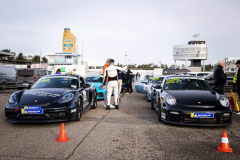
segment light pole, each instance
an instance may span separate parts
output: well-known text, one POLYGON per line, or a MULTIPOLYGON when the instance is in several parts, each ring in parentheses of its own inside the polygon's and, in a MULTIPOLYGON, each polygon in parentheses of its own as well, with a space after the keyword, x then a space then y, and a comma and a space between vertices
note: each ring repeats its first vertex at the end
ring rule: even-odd
POLYGON ((127 55, 125 55, 125 65, 127 65, 127 55))

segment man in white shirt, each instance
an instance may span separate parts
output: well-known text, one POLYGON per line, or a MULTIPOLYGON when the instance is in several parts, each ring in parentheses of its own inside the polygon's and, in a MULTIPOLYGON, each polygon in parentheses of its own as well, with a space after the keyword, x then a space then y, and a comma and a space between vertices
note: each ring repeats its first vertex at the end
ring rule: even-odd
POLYGON ((126 67, 122 68, 114 66, 114 61, 115 60, 111 59, 109 61, 109 67, 105 69, 104 77, 103 81, 103 85, 104 89, 105 87, 106 82, 108 82, 107 87, 107 93, 108 91, 107 98, 107 103, 106 110, 109 110, 110 108, 110 101, 111 97, 112 89, 114 90, 115 102, 115 108, 118 109, 119 109, 119 105, 118 92, 118 76, 117 69, 120 70, 124 70, 128 68, 126 67))

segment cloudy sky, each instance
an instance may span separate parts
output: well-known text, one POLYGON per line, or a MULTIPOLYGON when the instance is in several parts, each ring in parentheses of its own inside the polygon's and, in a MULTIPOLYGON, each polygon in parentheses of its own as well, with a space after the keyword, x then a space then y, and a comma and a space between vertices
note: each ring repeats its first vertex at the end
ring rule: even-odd
MULTIPOLYGON (((72 33, 79 39, 78 44, 78 49, 80 55, 82 52, 82 36, 83 38, 83 46, 84 60, 96 59, 103 62, 109 57, 113 58, 118 62, 124 64, 126 54, 128 59, 129 63, 135 64, 152 63, 159 64, 159 60, 168 65, 174 64, 173 57, 173 46, 185 44, 189 41, 193 39, 192 35, 196 34, 200 34, 199 40, 205 40, 208 47, 208 59, 204 64, 215 63, 220 59, 227 57, 240 57, 240 1, 236 0, 201 0, 199 1, 187 0, 87 0, 5 0, 0 0, 0 50, 7 49, 17 53, 21 52, 27 55, 35 55, 41 53, 46 56, 49 53, 62 52, 62 41, 64 28, 70 28, 72 33)), ((185 62, 176 62, 180 65, 185 62)))

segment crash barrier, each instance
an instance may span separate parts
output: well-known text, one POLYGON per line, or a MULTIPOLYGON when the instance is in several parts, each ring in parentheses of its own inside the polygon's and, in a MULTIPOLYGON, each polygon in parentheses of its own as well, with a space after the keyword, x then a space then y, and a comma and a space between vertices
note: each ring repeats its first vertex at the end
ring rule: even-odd
POLYGON ((225 131, 223 131, 222 140, 221 138, 221 143, 220 147, 217 147, 217 151, 220 152, 225 152, 232 153, 233 152, 231 147, 230 149, 228 138, 227 135, 227 132, 225 131))
POLYGON ((67 136, 65 131, 65 127, 63 122, 61 125, 61 126, 59 138, 58 138, 54 141, 61 142, 66 142, 70 140, 67 136))
MULTIPOLYGON (((230 102, 232 107, 233 104, 234 103, 237 109, 237 113, 239 113, 239 106, 237 102, 237 100, 238 100, 236 96, 238 94, 234 94, 231 88, 231 94, 233 95, 231 95, 229 100, 230 102), (233 103, 231 103, 231 101, 233 101, 233 103), (233 100, 231 100, 231 99, 232 99, 233 100)), ((234 108, 234 107, 233 106, 233 108, 234 108)))

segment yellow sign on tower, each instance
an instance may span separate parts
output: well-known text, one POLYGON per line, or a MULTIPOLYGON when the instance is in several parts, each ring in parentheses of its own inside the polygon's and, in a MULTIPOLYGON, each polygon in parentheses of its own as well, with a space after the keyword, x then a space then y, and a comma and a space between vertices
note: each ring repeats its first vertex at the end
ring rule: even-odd
POLYGON ((64 28, 63 41, 63 52, 67 52, 76 53, 75 45, 76 39, 74 35, 70 32, 70 28, 64 28))

